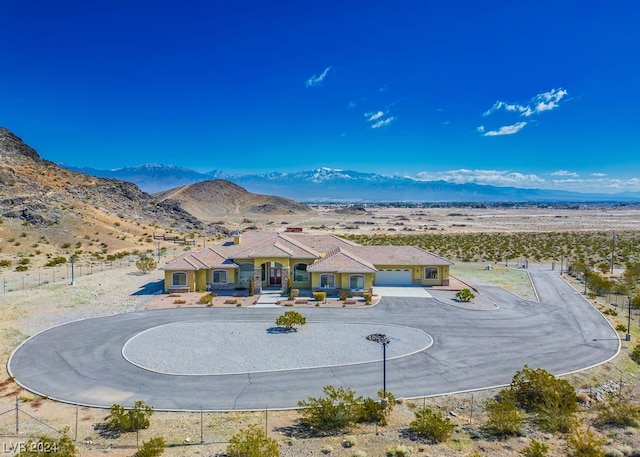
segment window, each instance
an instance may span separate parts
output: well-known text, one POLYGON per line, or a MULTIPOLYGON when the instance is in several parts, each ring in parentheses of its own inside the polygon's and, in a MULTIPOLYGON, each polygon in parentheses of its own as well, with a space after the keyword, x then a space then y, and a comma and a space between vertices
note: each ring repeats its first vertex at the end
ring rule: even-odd
POLYGON ((425 270, 425 279, 438 279, 438 268, 434 267, 426 267, 425 270))
POLYGON ((321 275, 320 276, 320 287, 325 288, 335 288, 335 275, 333 274, 323 274, 321 275))
POLYGON ((309 282, 309 274, 307 271, 307 263, 295 263, 293 271, 293 282, 309 282))
POLYGON ((250 263, 244 263, 240 265, 239 270, 238 279, 241 284, 249 283, 253 277, 254 273, 254 265, 250 263))
POLYGON ((364 288, 364 276, 362 275, 351 275, 349 278, 349 286, 350 290, 363 290, 364 288))
POLYGON ((186 286, 187 284, 187 277, 186 273, 182 272, 174 272, 172 276, 172 285, 175 286, 186 286))
POLYGON ((215 283, 226 283, 227 281, 227 272, 224 270, 215 270, 214 272, 213 270, 212 282, 215 283))

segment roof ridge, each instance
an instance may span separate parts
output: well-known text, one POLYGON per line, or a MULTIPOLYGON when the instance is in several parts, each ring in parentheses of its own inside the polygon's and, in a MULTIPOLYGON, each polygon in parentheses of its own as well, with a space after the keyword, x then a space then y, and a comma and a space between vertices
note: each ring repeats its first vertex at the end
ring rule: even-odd
POLYGON ((278 232, 278 238, 282 238, 301 249, 302 249, 317 257, 320 255, 316 250, 300 241, 299 241, 288 236, 282 233, 278 232))

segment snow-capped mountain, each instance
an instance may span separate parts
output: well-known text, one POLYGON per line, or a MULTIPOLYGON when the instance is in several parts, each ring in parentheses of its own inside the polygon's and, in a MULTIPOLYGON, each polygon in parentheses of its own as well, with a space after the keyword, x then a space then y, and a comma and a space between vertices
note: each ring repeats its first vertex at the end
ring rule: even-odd
POLYGON ((443 181, 424 181, 409 177, 386 175, 323 167, 317 169, 297 172, 274 172, 263 174, 242 174, 230 175, 218 170, 202 173, 186 168, 169 165, 149 164, 112 170, 102 170, 72 167, 62 164, 66 168, 99 177, 107 177, 132 182, 148 193, 154 193, 196 182, 214 179, 227 179, 254 193, 279 196, 305 202, 317 201, 374 202, 517 202, 556 201, 571 202, 594 201, 640 201, 640 194, 589 194, 564 191, 492 186, 469 183, 460 184, 443 181))

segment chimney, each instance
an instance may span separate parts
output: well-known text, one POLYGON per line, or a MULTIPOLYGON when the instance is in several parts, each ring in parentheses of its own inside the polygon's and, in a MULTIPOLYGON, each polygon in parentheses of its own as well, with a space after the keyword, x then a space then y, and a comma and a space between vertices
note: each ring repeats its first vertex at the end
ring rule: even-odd
POLYGON ((240 231, 235 231, 233 234, 234 245, 238 245, 241 244, 241 240, 242 236, 240 231))

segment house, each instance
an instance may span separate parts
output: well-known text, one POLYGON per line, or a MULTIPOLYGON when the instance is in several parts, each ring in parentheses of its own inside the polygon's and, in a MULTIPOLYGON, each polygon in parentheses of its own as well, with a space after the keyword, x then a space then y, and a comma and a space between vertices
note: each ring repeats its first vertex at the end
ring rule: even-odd
POLYGON ((423 286, 448 285, 450 261, 414 246, 365 246, 331 235, 306 234, 297 231, 283 232, 264 232, 234 233, 233 238, 202 250, 183 254, 159 268, 165 271, 164 291, 168 292, 179 291, 197 291, 231 289, 247 289, 252 281, 255 294, 266 288, 278 288, 285 291, 289 286, 300 289, 322 290, 330 294, 346 289, 355 294, 370 290, 372 286, 423 286))

